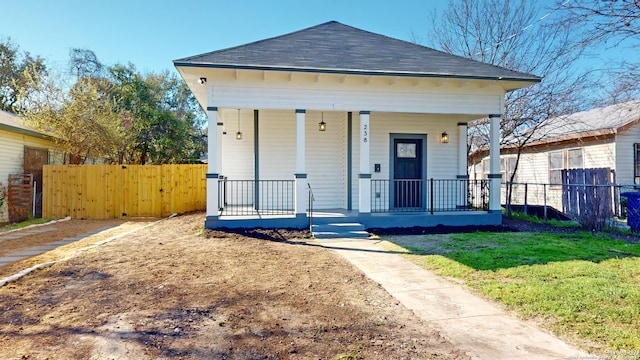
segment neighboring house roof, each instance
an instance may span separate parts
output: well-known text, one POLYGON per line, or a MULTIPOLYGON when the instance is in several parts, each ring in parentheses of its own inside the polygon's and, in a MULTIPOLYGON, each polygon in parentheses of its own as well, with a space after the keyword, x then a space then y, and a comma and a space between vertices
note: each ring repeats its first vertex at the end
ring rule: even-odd
POLYGON ((334 21, 287 34, 239 46, 180 59, 174 61, 174 66, 188 66, 222 68, 316 72, 347 74, 431 77, 444 77, 493 80, 539 82, 542 78, 527 74, 449 54, 416 44, 373 33, 345 25, 334 21))
POLYGON ((41 138, 51 139, 52 137, 49 135, 39 131, 33 128, 23 124, 19 117, 15 114, 8 112, 0 110, 0 129, 8 130, 9 131, 23 134, 41 138))
POLYGON ((628 128, 640 122, 640 100, 632 101, 593 109, 547 120, 545 138, 541 141, 546 142, 557 141, 561 139, 579 138, 587 136, 610 134, 615 134, 628 128))
MULTIPOLYGON (((525 145, 525 147, 533 147, 545 145, 558 144, 567 141, 574 141, 578 139, 613 137, 614 135, 640 123, 640 100, 635 100, 627 102, 593 109, 553 118, 547 119, 543 125, 536 130, 542 138, 539 140, 533 141, 525 145)), ((483 148, 474 152, 469 155, 473 162, 477 162, 481 158, 488 154, 488 149, 483 148)), ((504 145, 500 148, 506 150, 517 148, 516 145, 504 145)))

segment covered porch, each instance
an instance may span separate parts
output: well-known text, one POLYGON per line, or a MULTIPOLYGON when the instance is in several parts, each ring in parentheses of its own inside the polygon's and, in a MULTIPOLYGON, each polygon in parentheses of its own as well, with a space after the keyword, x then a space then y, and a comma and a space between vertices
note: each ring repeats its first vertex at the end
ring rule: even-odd
POLYGON ((219 109, 215 111, 217 127, 215 157, 220 172, 217 177, 209 177, 209 189, 216 189, 217 206, 207 218, 207 227, 307 227, 310 222, 337 221, 359 222, 369 227, 379 227, 494 224, 500 222, 500 213, 490 211, 490 180, 469 180, 467 176, 467 123, 460 120, 479 115, 372 112, 359 112, 357 116, 351 111, 219 109))

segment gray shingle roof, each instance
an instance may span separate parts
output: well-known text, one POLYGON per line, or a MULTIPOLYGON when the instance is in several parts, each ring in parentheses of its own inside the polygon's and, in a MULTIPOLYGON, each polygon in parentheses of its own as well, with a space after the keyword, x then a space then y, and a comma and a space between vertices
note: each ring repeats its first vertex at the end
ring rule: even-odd
POLYGON ((350 74, 468 78, 510 80, 538 82, 542 79, 536 76, 514 71, 442 52, 420 45, 351 27, 334 21, 326 23, 291 33, 239 46, 175 60, 174 66, 191 66, 225 68, 321 72, 350 74))

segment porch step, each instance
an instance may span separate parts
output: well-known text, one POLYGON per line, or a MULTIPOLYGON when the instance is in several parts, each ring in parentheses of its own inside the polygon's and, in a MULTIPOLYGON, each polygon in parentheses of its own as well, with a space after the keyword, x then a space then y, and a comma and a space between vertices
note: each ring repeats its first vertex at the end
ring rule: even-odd
POLYGON ((338 238, 365 238, 370 236, 364 229, 364 225, 357 223, 328 223, 326 224, 317 224, 312 226, 312 236, 319 239, 338 238))

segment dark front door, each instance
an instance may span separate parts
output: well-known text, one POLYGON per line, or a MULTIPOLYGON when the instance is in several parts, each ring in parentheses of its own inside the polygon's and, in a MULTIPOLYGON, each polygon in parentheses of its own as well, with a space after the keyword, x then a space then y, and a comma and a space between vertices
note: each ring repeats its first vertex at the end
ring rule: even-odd
POLYGON ((422 149, 423 143, 421 139, 394 139, 394 167, 393 171, 394 193, 394 208, 423 208, 423 179, 422 181, 423 168, 422 149))

